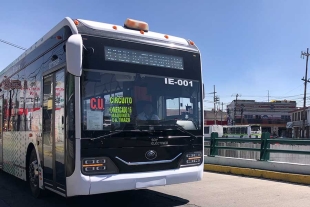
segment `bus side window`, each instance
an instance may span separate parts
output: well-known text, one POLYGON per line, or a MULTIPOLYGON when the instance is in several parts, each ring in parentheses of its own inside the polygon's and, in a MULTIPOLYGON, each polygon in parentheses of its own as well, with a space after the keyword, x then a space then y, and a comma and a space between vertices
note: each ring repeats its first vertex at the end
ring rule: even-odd
POLYGON ((227 132, 227 128, 223 128, 223 133, 226 134, 227 132))
POLYGON ((208 127, 204 127, 204 134, 209 134, 209 125, 208 127))
POLYGON ((240 127, 236 127, 236 134, 240 134, 240 127))

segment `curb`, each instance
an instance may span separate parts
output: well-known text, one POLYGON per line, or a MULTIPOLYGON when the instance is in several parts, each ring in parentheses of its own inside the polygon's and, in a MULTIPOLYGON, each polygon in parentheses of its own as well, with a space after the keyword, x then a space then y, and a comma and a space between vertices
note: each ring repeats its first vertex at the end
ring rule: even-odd
POLYGON ((284 181, 294 183, 310 185, 310 177, 309 175, 305 175, 288 173, 279 172, 263 170, 257 169, 243 168, 227 166, 208 164, 204 164, 204 170, 207 171, 218 172, 222 173, 239 175, 243 175, 251 177, 256 177, 269 179, 273 180, 284 181))

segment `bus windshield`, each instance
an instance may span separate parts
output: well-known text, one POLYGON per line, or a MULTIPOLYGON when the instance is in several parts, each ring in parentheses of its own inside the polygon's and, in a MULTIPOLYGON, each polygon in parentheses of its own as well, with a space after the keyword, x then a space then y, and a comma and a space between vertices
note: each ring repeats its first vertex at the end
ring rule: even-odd
POLYGON ((251 131, 260 131, 260 126, 251 126, 251 131))
POLYGON ((122 130, 127 126, 136 127, 140 124, 152 123, 157 121, 180 120, 191 121, 198 131, 201 127, 202 119, 201 121, 200 83, 199 81, 157 76, 142 74, 123 72, 96 70, 88 70, 84 69, 81 82, 82 98, 82 136, 93 136, 95 132, 117 130, 122 130))

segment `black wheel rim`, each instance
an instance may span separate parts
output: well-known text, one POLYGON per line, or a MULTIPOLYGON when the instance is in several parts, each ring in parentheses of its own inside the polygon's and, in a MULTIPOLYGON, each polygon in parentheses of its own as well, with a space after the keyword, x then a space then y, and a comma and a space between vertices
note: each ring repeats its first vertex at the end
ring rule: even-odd
POLYGON ((36 168, 37 164, 37 160, 33 161, 33 162, 29 164, 29 179, 30 183, 33 188, 37 188, 38 184, 38 177, 37 166, 36 168))

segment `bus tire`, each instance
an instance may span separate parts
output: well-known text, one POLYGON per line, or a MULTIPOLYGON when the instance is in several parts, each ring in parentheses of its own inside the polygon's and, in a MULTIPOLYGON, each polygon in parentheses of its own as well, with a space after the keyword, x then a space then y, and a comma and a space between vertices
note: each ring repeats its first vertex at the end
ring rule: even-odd
POLYGON ((39 187, 38 165, 38 161, 35 149, 33 148, 30 155, 28 164, 27 169, 27 173, 28 177, 27 177, 32 195, 37 198, 41 197, 42 195, 42 191, 39 187))

